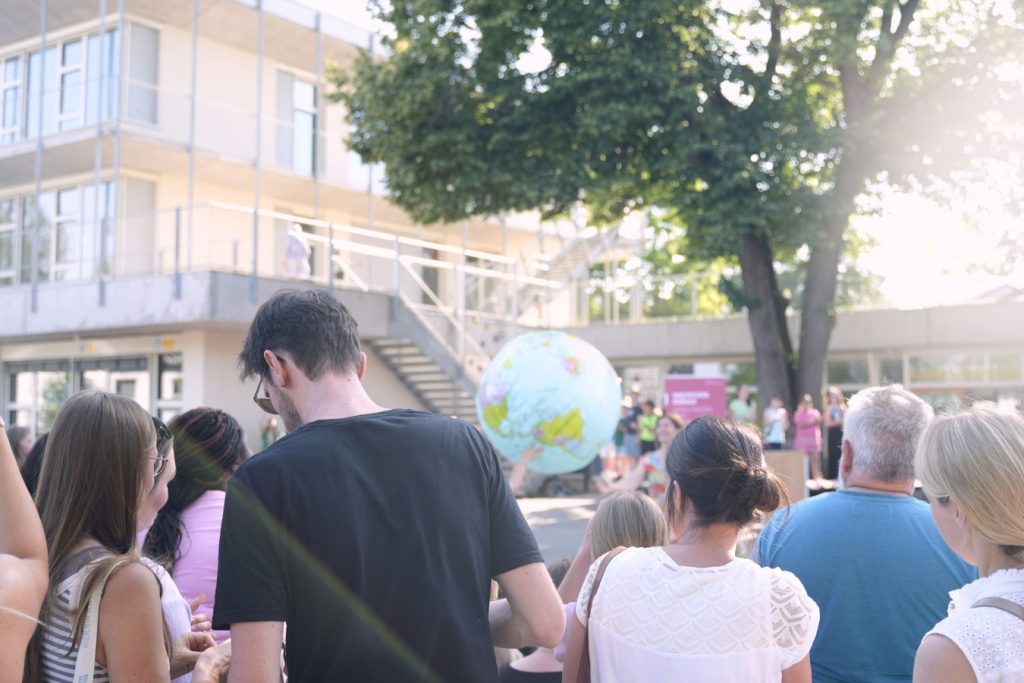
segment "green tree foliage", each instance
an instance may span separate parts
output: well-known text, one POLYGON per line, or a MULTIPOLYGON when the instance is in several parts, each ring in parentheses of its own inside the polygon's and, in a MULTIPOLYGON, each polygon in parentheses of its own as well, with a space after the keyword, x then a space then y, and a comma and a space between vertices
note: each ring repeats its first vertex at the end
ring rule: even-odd
POLYGON ((837 301, 837 284, 849 222, 858 198, 877 182, 899 183, 950 175, 969 158, 998 152, 998 133, 983 133, 977 122, 1008 114, 1008 102, 1020 97, 1020 85, 999 68, 1020 58, 1024 35, 1011 5, 1004 0, 948 0, 921 8, 917 0, 407 0, 379 5, 378 15, 393 26, 386 59, 362 58, 352 74, 333 73, 353 125, 352 146, 367 161, 384 162, 393 200, 423 222, 537 208, 554 215, 584 200, 596 222, 613 220, 627 212, 657 208, 666 221, 685 231, 685 255, 696 262, 737 261, 743 275, 731 298, 746 308, 755 345, 760 395, 818 394, 837 301), (802 281, 789 287, 803 303, 798 344, 792 342, 786 324, 785 270, 776 271, 776 263, 791 263, 802 281), (531 69, 526 57, 551 56, 531 69))

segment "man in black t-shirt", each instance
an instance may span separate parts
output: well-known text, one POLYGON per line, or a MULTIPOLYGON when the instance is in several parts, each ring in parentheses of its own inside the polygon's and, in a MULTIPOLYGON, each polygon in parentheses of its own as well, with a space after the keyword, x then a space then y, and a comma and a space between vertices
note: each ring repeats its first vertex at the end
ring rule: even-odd
POLYGON ((553 646, 561 639, 565 616, 532 535, 503 476, 496 452, 484 437, 462 421, 411 410, 386 410, 372 402, 359 382, 365 370, 365 355, 360 353, 355 320, 329 292, 314 290, 281 292, 259 308, 240 356, 244 377, 258 376, 267 395, 255 395, 262 408, 279 412, 290 434, 241 466, 229 484, 222 526, 214 622, 218 628, 232 628, 232 681, 278 681, 282 622, 288 623, 286 658, 290 678, 296 681, 498 681, 492 647, 553 646), (488 605, 491 577, 501 585, 508 599, 488 605))

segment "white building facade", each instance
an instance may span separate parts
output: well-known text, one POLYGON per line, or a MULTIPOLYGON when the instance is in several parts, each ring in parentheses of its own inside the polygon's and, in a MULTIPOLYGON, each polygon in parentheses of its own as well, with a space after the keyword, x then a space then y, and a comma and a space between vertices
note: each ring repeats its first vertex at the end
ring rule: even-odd
MULTIPOLYGON (((627 258, 637 246, 622 229, 598 233, 577 218, 546 226, 531 216, 509 216, 449 225, 419 226, 386 200, 383 170, 365 165, 343 143, 349 130, 342 105, 329 102, 325 70, 330 63, 345 67, 362 51, 374 52, 374 36, 342 19, 288 0, 6 0, 0 30, 0 408, 9 421, 44 433, 65 397, 91 387, 127 395, 164 420, 197 405, 217 406, 237 416, 256 448, 262 417, 251 401, 253 386, 238 382, 235 361, 247 326, 260 302, 282 287, 330 287, 354 311, 369 358, 368 390, 383 405, 423 408, 473 418, 473 388, 488 359, 504 341, 524 327, 586 325, 592 308, 591 268, 602 260, 627 258), (301 270, 292 269, 286 257, 290 231, 297 229, 310 252, 301 270)), ((617 326, 619 293, 605 293, 605 324, 580 329, 619 366, 649 376, 652 386, 669 370, 728 372, 753 357, 743 319, 680 325, 617 326), (722 324, 730 329, 723 343, 705 344, 692 340, 719 338, 722 324)), ((920 349, 982 358, 975 384, 1019 398, 1024 384, 1021 367, 1022 325, 1004 326, 978 343, 953 335, 881 343, 865 338, 852 350, 839 343, 833 378, 848 389, 890 377, 878 369, 896 361, 911 386, 920 349)), ((633 305, 628 322, 643 323, 642 305, 633 305)), ((637 287, 621 301, 647 296, 637 287)))

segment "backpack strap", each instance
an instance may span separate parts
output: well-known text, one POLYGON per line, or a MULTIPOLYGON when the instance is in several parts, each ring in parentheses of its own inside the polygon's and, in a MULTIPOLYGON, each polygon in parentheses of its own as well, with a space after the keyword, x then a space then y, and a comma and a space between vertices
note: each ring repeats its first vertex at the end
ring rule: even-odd
POLYGON ((971 608, 984 607, 989 607, 999 609, 1009 613, 1024 621, 1024 607, 1010 600, 997 597, 987 597, 979 600, 972 605, 971 608))
POLYGON ((587 607, 588 624, 584 625, 584 637, 581 650, 579 665, 577 671, 577 683, 590 683, 589 632, 589 622, 595 596, 606 570, 612 559, 627 548, 620 546, 606 554, 599 567, 590 591, 587 607))

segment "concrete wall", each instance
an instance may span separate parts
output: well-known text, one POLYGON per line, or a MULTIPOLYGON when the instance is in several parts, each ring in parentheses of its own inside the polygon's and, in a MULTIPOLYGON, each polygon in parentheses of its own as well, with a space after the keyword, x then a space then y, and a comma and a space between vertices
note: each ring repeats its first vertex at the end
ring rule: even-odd
MULTIPOLYGON (((1024 301, 913 310, 880 310, 839 312, 830 347, 831 354, 950 348, 1001 347, 1014 348, 1024 344, 1024 301)), ((642 362, 718 360, 753 357, 753 344, 746 316, 718 320, 652 322, 636 325, 593 325, 570 330, 593 344, 615 363, 642 362)), ((799 333, 799 317, 790 316, 790 333, 796 341, 799 333)))

